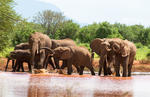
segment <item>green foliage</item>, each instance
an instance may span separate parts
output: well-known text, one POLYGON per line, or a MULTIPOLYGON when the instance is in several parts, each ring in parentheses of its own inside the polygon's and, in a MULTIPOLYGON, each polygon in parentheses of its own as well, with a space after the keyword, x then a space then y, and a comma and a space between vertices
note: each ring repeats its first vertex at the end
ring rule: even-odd
POLYGON ((117 28, 107 22, 102 22, 104 23, 101 23, 97 31, 96 32, 96 37, 99 38, 123 38, 120 33, 119 33, 117 28))
POLYGON ((144 46, 142 47, 137 49, 136 56, 136 60, 142 60, 147 59, 147 55, 150 51, 150 49, 147 48, 149 47, 144 46))
POLYGON ((77 34, 77 33, 79 29, 79 25, 75 23, 71 20, 66 20, 68 21, 65 21, 56 33, 55 38, 56 39, 62 39, 67 38, 74 39, 75 41, 77 34))
POLYGON ((17 16, 15 11, 13 10, 14 2, 13 0, 0 0, 0 51, 2 51, 2 50, 10 45, 10 41, 9 37, 10 33, 14 32, 13 31, 13 28, 15 23, 18 19, 18 16, 17 16))
POLYGON ((95 34, 99 26, 99 24, 93 23, 93 24, 86 26, 82 27, 78 33, 78 38, 80 41, 81 42, 86 43, 90 43, 92 39, 93 40, 96 36, 96 34, 95 34))
POLYGON ((23 20, 17 23, 16 24, 14 28, 14 33, 12 34, 13 38, 12 41, 13 45, 15 45, 23 42, 27 42, 31 33, 38 31, 38 32, 41 31, 42 31, 42 27, 40 25, 32 23, 33 22, 28 22, 25 20, 23 20))
POLYGON ((8 57, 10 53, 10 52, 14 50, 14 47, 8 47, 10 48, 6 48, 1 52, 0 53, 0 57, 8 57))

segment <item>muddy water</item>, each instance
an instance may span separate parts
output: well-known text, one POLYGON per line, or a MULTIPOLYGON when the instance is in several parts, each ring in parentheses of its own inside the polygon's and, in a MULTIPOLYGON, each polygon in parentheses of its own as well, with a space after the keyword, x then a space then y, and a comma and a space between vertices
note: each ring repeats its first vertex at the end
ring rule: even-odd
POLYGON ((0 97, 100 97, 98 96, 107 97, 149 97, 150 95, 150 76, 141 76, 143 75, 124 78, 120 77, 103 77, 86 75, 78 76, 80 75, 75 75, 67 76, 69 75, 51 74, 39 74, 33 75, 25 73, 9 73, 1 72, 0 75, 0 97))

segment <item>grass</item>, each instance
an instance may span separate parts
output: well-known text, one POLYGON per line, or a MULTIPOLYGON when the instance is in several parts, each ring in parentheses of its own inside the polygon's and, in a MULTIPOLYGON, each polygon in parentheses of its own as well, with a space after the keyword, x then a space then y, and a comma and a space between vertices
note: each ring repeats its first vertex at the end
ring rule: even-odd
POLYGON ((144 46, 142 47, 137 49, 136 55, 135 59, 138 60, 149 60, 148 56, 146 56, 150 53, 150 49, 148 47, 144 46))

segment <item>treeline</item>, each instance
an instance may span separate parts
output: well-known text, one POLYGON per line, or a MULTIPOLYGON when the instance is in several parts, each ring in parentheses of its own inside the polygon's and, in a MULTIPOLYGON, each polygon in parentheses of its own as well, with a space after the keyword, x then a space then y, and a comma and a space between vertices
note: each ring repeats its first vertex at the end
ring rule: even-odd
POLYGON ((37 31, 38 32, 42 32, 46 34, 51 38, 55 39, 59 39, 70 38, 74 40, 78 43, 88 43, 95 38, 116 38, 127 39, 135 43, 136 43, 137 47, 146 46, 150 47, 150 27, 145 28, 143 25, 129 25, 117 23, 113 24, 111 24, 108 22, 95 23, 81 27, 80 25, 72 20, 67 19, 63 14, 58 12, 54 12, 50 10, 46 10, 38 13, 34 16, 33 17, 32 22, 30 22, 26 19, 24 19, 16 13, 13 9, 14 5, 14 1, 12 0, 1 0, 0 3, 0 14, 0 51, 1 51, 9 46, 13 46, 22 42, 27 42, 30 34, 37 31))

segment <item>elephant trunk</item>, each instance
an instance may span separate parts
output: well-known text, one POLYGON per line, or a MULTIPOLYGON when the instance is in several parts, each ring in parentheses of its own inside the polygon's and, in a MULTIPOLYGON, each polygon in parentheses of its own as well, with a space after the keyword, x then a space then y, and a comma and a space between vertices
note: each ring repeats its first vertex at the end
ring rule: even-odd
POLYGON ((35 61, 34 63, 35 55, 39 53, 39 49, 37 48, 39 48, 38 43, 33 43, 32 47, 31 48, 31 62, 30 62, 32 66, 36 67, 35 66, 35 61))
POLYGON ((54 54, 54 51, 51 49, 47 47, 44 47, 40 48, 40 50, 44 49, 48 51, 49 54, 54 54))

